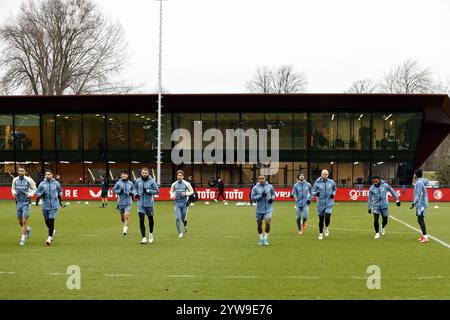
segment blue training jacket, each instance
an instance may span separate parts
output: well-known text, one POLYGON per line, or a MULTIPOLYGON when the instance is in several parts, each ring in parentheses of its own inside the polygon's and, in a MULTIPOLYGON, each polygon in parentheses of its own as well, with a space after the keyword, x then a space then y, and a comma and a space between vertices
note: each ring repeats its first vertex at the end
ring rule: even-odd
POLYGON ((312 191, 313 196, 317 196, 317 209, 318 213, 326 212, 324 213, 331 213, 332 209, 334 205, 334 199, 333 199, 336 194, 336 186, 335 182, 331 179, 324 180, 321 176, 315 182, 312 191), (333 198, 331 197, 333 194, 333 198))
POLYGON ((139 198, 137 203, 139 208, 146 208, 154 206, 154 196, 160 193, 157 185, 154 179, 150 175, 146 181, 141 177, 137 179, 134 185, 135 193, 139 198))
POLYGON ((272 185, 267 182, 263 185, 258 183, 252 188, 251 195, 251 199, 255 201, 257 205, 256 208, 256 214, 268 214, 272 213, 273 209, 273 202, 269 204, 269 200, 275 200, 275 191, 272 185), (263 193, 267 193, 265 197, 262 196, 263 193))
POLYGON ((36 196, 40 197, 45 193, 44 197, 42 198, 43 204, 43 210, 57 210, 60 206, 58 196, 62 197, 62 189, 59 182, 53 178, 50 180, 44 179, 39 185, 37 189, 36 196))
POLYGON ((372 185, 369 190, 368 201, 368 209, 372 209, 373 206, 375 212, 379 212, 379 210, 383 210, 388 209, 388 193, 390 193, 394 198, 396 202, 400 200, 399 199, 395 191, 389 184, 382 180, 380 180, 379 186, 372 185))
POLYGON ((307 206, 307 200, 311 201, 312 199, 312 185, 308 182, 305 179, 303 182, 297 181, 294 185, 292 191, 292 196, 293 194, 296 200, 296 206, 302 208, 307 206))
POLYGON ((112 192, 118 195, 118 205, 121 206, 128 206, 132 205, 132 196, 130 196, 130 193, 134 195, 134 187, 132 182, 128 180, 124 180, 120 179, 114 186, 112 192))

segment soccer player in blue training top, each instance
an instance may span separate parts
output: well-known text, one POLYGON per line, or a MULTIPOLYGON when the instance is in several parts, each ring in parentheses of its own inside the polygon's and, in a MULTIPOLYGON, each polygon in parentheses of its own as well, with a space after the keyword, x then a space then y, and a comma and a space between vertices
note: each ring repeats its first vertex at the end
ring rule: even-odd
POLYGON ((57 180, 53 178, 53 172, 50 170, 46 170, 44 180, 40 183, 36 193, 37 197, 36 203, 38 204, 40 198, 44 202, 42 207, 44 219, 48 229, 48 237, 45 243, 49 246, 51 245, 55 238, 56 231, 55 228, 55 221, 57 214, 58 210, 61 206, 62 196, 62 190, 61 186, 57 180))
POLYGON ((160 193, 157 185, 155 181, 149 174, 148 168, 142 168, 141 173, 141 177, 136 180, 134 185, 136 197, 138 200, 137 204, 140 223, 140 228, 142 239, 140 244, 147 244, 145 222, 145 216, 148 215, 149 225, 149 235, 148 242, 152 244, 154 240, 153 236, 154 224, 154 196, 160 193))
POLYGON ((30 213, 30 204, 31 198, 35 195, 36 191, 36 187, 35 182, 31 178, 26 176, 26 172, 24 168, 20 167, 18 171, 19 176, 13 179, 11 191, 13 196, 15 197, 16 205, 16 213, 18 220, 19 224, 22 229, 22 233, 20 242, 20 246, 24 246, 26 238, 30 238, 30 228, 27 223, 30 213))
POLYGON ((253 188, 251 192, 251 199, 256 202, 256 212, 257 230, 260 238, 259 239, 258 245, 262 245, 269 246, 269 239, 270 227, 272 218, 273 206, 273 202, 275 199, 275 191, 272 185, 267 182, 264 175, 260 174, 258 177, 258 182, 253 188), (265 234, 263 235, 262 225, 264 219, 265 221, 265 234))
POLYGON ((300 173, 297 177, 297 182, 293 187, 291 195, 291 199, 295 197, 296 205, 296 221, 298 229, 299 235, 302 235, 305 230, 307 225, 306 222, 308 218, 309 205, 310 205, 312 198, 312 187, 310 183, 306 181, 303 173, 300 173))
POLYGON ((113 193, 118 194, 117 208, 121 216, 121 220, 123 223, 123 235, 127 235, 128 227, 129 223, 133 197, 134 197, 134 188, 133 184, 129 179, 128 171, 122 169, 120 179, 118 180, 113 188, 113 193))
POLYGON ((335 182, 331 179, 329 179, 329 173, 327 170, 323 170, 320 177, 315 182, 312 190, 312 194, 317 197, 317 211, 319 218, 319 240, 323 240, 323 234, 324 222, 325 224, 325 236, 328 237, 329 235, 329 227, 331 219, 332 209, 334 205, 334 198, 336 194, 336 187, 335 182))
POLYGON ((428 184, 428 180, 423 177, 423 170, 419 169, 415 171, 415 177, 416 179, 414 187, 414 199, 412 205, 410 209, 413 209, 415 207, 419 225, 421 229, 422 233, 421 237, 417 240, 422 243, 428 243, 429 241, 427 233, 426 228, 425 222, 426 210, 428 206, 428 196, 426 186, 428 184))
POLYGON ((179 236, 177 237, 182 239, 183 235, 183 231, 181 225, 181 220, 184 225, 184 232, 187 232, 187 217, 188 203, 188 199, 194 192, 189 182, 184 180, 184 171, 180 170, 176 172, 177 180, 171 185, 170 192, 170 197, 174 202, 174 208, 176 220, 176 225, 179 236))
POLYGON ((370 188, 368 198, 368 213, 372 215, 372 209, 373 207, 374 220, 375 236, 375 240, 380 238, 379 225, 379 221, 380 213, 382 216, 382 223, 381 234, 384 235, 385 233, 385 228, 388 222, 388 218, 389 214, 388 209, 388 193, 390 193, 394 198, 397 206, 400 206, 400 201, 396 193, 392 187, 378 176, 374 176, 372 180, 373 180, 373 184, 370 188))

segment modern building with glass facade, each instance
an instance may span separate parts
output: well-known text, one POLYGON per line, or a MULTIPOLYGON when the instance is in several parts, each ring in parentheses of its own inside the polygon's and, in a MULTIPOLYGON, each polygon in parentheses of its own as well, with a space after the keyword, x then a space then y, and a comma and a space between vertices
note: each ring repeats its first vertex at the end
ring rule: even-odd
MULTIPOLYGON (((377 174, 390 183, 396 185, 411 184, 414 169, 420 166, 450 132, 450 98, 446 95, 325 94, 260 95, 255 94, 168 94, 163 97, 162 140, 163 158, 161 184, 169 184, 174 178, 175 171, 181 168, 196 181, 197 185, 206 185, 211 177, 221 177, 228 186, 247 186, 258 171, 258 164, 187 164, 176 166, 171 163, 171 150, 176 143, 170 140, 174 129, 183 128, 193 133, 194 123, 201 120, 204 131, 210 128, 217 128, 225 134, 225 129, 280 129, 279 172, 269 179, 275 186, 291 186, 298 172, 303 172, 310 181, 317 178, 323 168, 328 169, 332 178, 341 186, 350 186, 358 182, 368 183, 371 176, 377 174)), ((64 184, 93 184, 103 175, 114 180, 122 169, 129 169, 135 177, 144 165, 156 171, 157 122, 157 95, 94 95, 90 96, 0 96, 0 184, 9 184, 19 166, 24 166, 35 179, 48 167, 59 174, 64 184)), ((211 142, 202 142, 204 147, 211 142)))

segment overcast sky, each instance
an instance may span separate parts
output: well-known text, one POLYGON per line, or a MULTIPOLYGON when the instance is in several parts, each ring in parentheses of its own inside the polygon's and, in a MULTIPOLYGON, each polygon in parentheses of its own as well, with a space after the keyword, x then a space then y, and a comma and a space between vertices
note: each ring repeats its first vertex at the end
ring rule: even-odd
MULTIPOLYGON (((377 79, 394 65, 410 57, 417 59, 423 66, 428 67, 444 82, 450 78, 450 0, 379 0, 375 1, 350 0, 169 0, 164 2, 164 13, 163 76, 164 86, 172 93, 219 93, 244 92, 246 82, 260 66, 274 67, 283 64, 291 64, 299 71, 305 72, 309 80, 308 92, 341 92, 347 89, 353 81, 367 77, 377 79)), ((129 45, 131 60, 123 77, 144 85, 142 91, 148 92, 157 88, 158 34, 159 2, 151 0, 94 0, 104 12, 123 25, 129 45)), ((0 24, 9 15, 19 10, 21 0, 0 0, 0 24)))

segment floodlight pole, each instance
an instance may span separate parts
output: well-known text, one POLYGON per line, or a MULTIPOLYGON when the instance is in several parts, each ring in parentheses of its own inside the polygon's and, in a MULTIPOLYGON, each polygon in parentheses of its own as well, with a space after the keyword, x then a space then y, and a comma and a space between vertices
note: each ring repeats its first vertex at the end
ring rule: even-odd
POLYGON ((162 82, 162 35, 163 13, 163 0, 155 0, 160 2, 159 38, 159 60, 158 83, 158 117, 157 140, 157 174, 156 181, 159 186, 161 183, 161 163, 162 153, 161 149, 162 143, 161 139, 162 133, 161 135, 162 122, 161 124, 162 118, 162 95, 163 91, 162 82))

